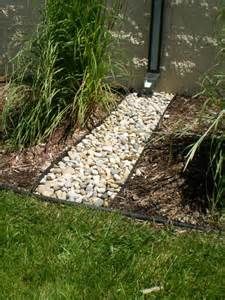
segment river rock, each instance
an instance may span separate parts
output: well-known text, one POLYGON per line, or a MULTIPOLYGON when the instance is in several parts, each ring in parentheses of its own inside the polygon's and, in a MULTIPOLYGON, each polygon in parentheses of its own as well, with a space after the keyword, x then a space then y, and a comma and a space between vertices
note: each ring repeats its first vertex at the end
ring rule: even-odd
POLYGON ((37 189, 37 192, 45 197, 53 197, 54 193, 54 190, 51 188, 45 185, 39 185, 37 189))
MULTIPOLYGON (((145 97, 139 97, 135 94, 131 94, 126 97, 103 123, 89 134, 78 144, 71 148, 61 161, 55 164, 54 166, 41 182, 36 191, 40 194, 50 197, 57 197, 58 199, 71 201, 80 203, 83 202, 98 206, 102 206, 108 198, 113 199, 126 179, 128 177, 152 132, 173 96, 165 93, 154 93, 151 98, 145 97)), ((140 174, 137 169, 136 174, 140 174)))

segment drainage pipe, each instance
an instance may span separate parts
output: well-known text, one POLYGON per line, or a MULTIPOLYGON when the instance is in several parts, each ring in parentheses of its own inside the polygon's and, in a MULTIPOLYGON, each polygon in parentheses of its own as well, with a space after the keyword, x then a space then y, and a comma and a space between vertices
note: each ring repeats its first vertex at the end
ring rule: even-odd
POLYGON ((154 86, 159 77, 160 73, 160 68, 161 50, 162 40, 163 22, 165 2, 164 0, 152 0, 151 7, 150 31, 149 34, 149 44, 148 63, 148 67, 146 75, 144 81, 144 92, 147 94, 151 94, 154 86))

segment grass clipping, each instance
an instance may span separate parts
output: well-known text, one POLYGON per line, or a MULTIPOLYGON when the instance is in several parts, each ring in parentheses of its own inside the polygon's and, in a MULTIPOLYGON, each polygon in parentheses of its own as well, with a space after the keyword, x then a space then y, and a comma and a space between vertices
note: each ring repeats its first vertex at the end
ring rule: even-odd
POLYGON ((116 16, 120 7, 119 1, 114 1, 114 7, 107 8, 104 0, 70 0, 66 1, 58 0, 46 0, 44 5, 42 20, 35 35, 25 46, 13 60, 14 70, 10 80, 6 102, 1 119, 1 126, 5 136, 14 147, 20 148, 41 142, 51 135, 58 125, 68 119, 72 127, 76 124, 83 125, 96 107, 100 105, 106 110, 113 100, 109 85, 104 81, 110 74, 114 74, 113 67, 116 67, 111 58, 113 39, 110 33, 117 20, 116 16))

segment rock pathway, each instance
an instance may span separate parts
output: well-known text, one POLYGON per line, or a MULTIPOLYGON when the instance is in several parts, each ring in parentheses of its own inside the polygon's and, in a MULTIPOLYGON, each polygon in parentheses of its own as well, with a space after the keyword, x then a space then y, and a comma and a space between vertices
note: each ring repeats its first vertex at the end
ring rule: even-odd
POLYGON ((164 93, 154 93, 151 98, 145 97, 139 97, 135 94, 130 94, 121 102, 116 111, 112 112, 102 125, 96 128, 77 145, 71 149, 65 157, 51 169, 49 173, 41 180, 35 192, 44 196, 66 200, 79 203, 83 203, 98 206, 108 206, 108 201, 114 198, 127 178, 143 150, 146 142, 157 125, 162 115, 173 97, 173 95, 164 93))

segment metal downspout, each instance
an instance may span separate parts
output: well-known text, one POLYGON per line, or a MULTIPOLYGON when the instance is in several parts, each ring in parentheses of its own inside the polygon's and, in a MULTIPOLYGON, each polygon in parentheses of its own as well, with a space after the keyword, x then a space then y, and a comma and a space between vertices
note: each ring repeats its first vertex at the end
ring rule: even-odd
POLYGON ((146 75, 144 81, 144 88, 143 93, 146 94, 152 94, 152 91, 160 75, 160 63, 161 55, 162 37, 163 25, 164 9, 164 5, 165 1, 163 0, 152 0, 151 7, 151 14, 150 27, 149 42, 148 65, 148 67, 146 75))

